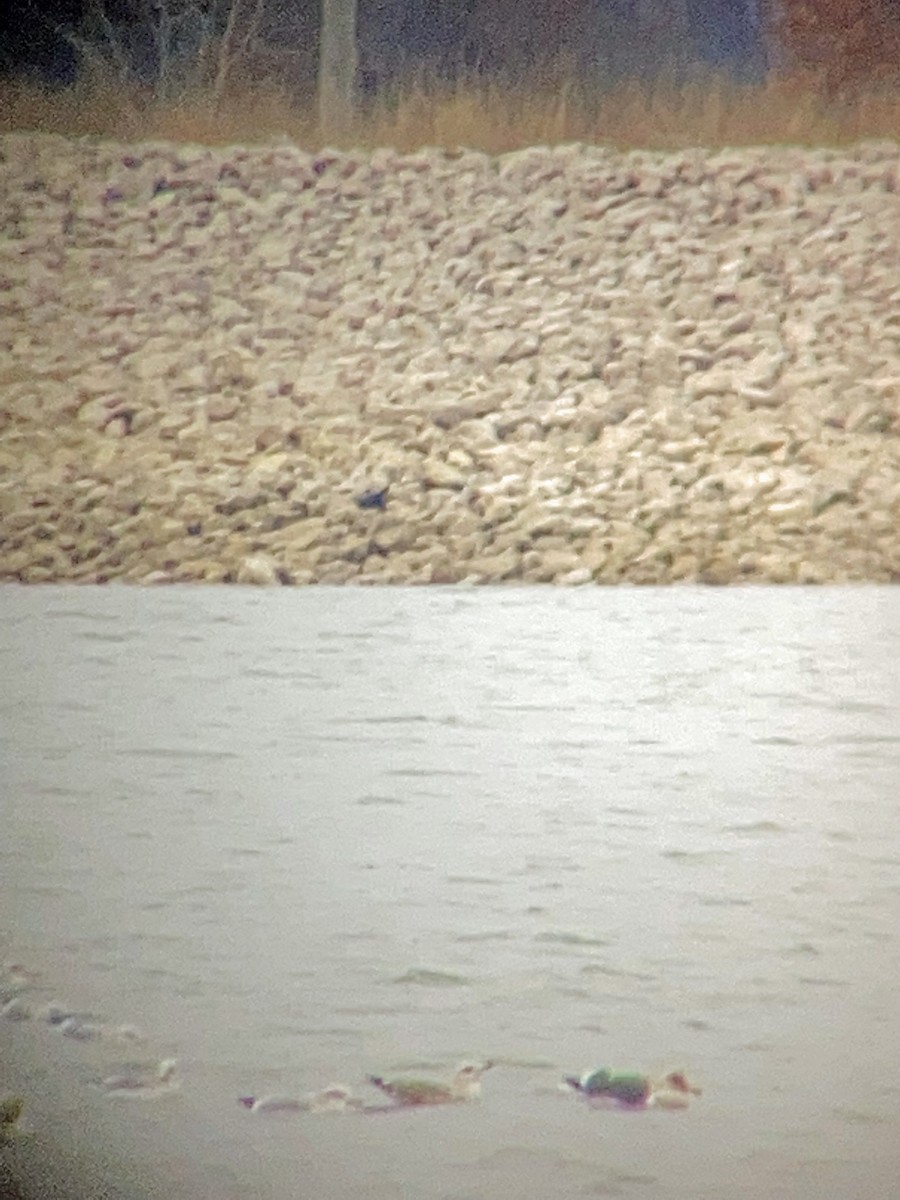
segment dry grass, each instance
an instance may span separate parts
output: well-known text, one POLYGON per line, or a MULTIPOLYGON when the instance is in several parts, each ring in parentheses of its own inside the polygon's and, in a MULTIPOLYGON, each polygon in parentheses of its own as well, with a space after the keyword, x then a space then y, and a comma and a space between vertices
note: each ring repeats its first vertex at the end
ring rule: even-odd
MULTIPOLYGON (((406 151, 424 146, 469 147, 497 153, 529 145, 583 142, 624 148, 675 149, 684 147, 788 143, 838 145, 869 139, 900 140, 900 90, 874 92, 846 100, 829 100, 813 80, 791 79, 745 88, 716 79, 686 87, 635 82, 589 96, 575 86, 521 91, 497 85, 437 89, 419 82, 394 99, 371 102, 344 143, 364 148, 387 144, 406 151)), ((283 135, 312 149, 322 145, 313 104, 296 105, 276 90, 262 88, 227 96, 217 105, 204 93, 167 105, 156 103, 151 95, 94 81, 57 93, 13 82, 0 83, 0 132, 38 130, 72 136, 92 135, 131 141, 155 139, 216 144, 255 143, 283 135)))

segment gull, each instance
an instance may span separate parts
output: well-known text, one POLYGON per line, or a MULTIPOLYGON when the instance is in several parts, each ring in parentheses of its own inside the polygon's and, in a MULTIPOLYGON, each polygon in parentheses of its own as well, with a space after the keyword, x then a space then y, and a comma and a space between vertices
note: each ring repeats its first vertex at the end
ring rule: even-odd
POLYGON ((482 1063, 463 1063, 448 1084, 415 1078, 402 1078, 387 1080, 380 1076, 370 1075, 367 1080, 387 1095, 397 1104, 403 1106, 414 1106, 433 1105, 474 1100, 481 1094, 481 1075, 495 1064, 490 1061, 482 1063))
POLYGON ((62 1036, 82 1041, 92 1041, 100 1039, 103 1035, 104 1030, 103 1025, 77 1015, 70 1015, 63 1018, 56 1026, 62 1036))
POLYGON ((120 1073, 109 1076, 102 1080, 102 1087, 109 1096, 153 1097, 173 1090, 179 1085, 176 1077, 178 1062, 176 1058, 167 1058, 154 1065, 128 1065, 120 1073))
POLYGON ((340 1084, 331 1084, 326 1088, 303 1097, 294 1097, 274 1094, 261 1097, 245 1096, 239 1098, 239 1102, 253 1114, 262 1114, 277 1112, 344 1112, 350 1110, 359 1110, 362 1106, 362 1101, 352 1095, 351 1090, 340 1084))
POLYGON ((21 997, 17 995, 13 997, 0 1006, 0 1016, 10 1020, 26 1020, 30 1018, 31 1014, 31 1009, 27 1002, 21 997))

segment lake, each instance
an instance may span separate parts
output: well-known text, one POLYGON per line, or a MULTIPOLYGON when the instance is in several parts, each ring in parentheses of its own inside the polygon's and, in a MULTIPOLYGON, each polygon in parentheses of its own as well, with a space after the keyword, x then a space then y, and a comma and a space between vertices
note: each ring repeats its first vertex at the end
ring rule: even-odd
POLYGON ((3 764, 0 956, 35 971, 28 1002, 61 1001, 108 1023, 130 1022, 146 1034, 137 1058, 178 1057, 182 1087, 155 1101, 128 1103, 105 1096, 95 1082, 136 1052, 109 1039, 80 1043, 39 1020, 0 1021, 1 1088, 25 1095, 30 1138, 0 1153, 8 1179, 67 1178, 66 1196, 164 1197, 471 1200, 612 1196, 700 1200, 819 1200, 824 1195, 886 1200, 900 1177, 900 1046, 895 985, 900 975, 900 593, 889 588, 605 589, 285 589, 6 587, 0 590, 0 760, 3 764), (444 1078, 468 1057, 496 1059, 478 1103, 386 1114, 252 1116, 236 1102, 240 1094, 304 1093, 338 1080, 377 1102, 365 1075, 416 1071, 444 1078), (705 1090, 687 1112, 594 1111, 559 1085, 563 1075, 602 1065, 656 1071, 682 1066, 705 1090))

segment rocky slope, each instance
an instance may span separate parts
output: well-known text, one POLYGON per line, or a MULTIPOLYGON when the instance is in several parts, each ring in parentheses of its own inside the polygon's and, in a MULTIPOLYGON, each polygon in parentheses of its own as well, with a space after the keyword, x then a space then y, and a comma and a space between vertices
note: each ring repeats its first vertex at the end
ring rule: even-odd
POLYGON ((892 580, 900 568, 900 151, 893 145, 865 145, 851 151, 769 149, 671 154, 619 153, 589 147, 533 148, 495 159, 478 153, 305 152, 289 144, 223 149, 166 144, 122 145, 18 134, 0 140, 0 578, 27 580, 190 580, 298 583, 504 581, 608 582, 892 580))

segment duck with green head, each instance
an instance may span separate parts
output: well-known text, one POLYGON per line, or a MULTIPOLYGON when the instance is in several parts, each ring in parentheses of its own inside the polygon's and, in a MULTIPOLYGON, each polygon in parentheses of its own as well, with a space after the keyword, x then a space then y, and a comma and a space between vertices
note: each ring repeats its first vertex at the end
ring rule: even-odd
POLYGON ((703 1090, 690 1084, 682 1071, 671 1071, 658 1081, 644 1074, 632 1072, 618 1072, 603 1067, 585 1073, 582 1077, 566 1076, 565 1083, 590 1100, 607 1100, 629 1108, 663 1107, 670 1108, 686 1107, 692 1096, 700 1096, 703 1090))

